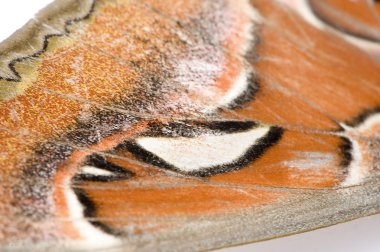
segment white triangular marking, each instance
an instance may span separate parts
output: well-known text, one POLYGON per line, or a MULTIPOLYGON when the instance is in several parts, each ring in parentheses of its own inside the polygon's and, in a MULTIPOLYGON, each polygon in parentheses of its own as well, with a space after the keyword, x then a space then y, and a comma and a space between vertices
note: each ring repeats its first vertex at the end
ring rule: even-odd
POLYGON ((88 165, 81 167, 80 171, 80 174, 88 174, 98 176, 114 176, 116 175, 112 172, 104 169, 102 169, 92 166, 86 166, 88 165))
POLYGON ((243 132, 229 134, 217 135, 206 134, 192 138, 184 137, 177 137, 173 138, 165 137, 141 137, 136 140, 137 144, 146 150, 154 154, 160 158, 184 172, 190 172, 212 167, 231 163, 235 161, 245 154, 252 145, 256 144, 259 139, 267 135, 271 127, 260 127, 243 132))

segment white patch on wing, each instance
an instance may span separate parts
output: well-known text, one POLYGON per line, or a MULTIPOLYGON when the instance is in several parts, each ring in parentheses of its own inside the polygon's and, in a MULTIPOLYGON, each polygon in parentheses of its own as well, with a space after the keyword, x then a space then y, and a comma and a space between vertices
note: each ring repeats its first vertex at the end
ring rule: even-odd
POLYGON ((215 78, 221 74, 224 69, 220 63, 221 59, 219 54, 219 57, 216 50, 212 52, 210 52, 212 56, 208 58, 190 59, 189 60, 185 59, 180 60, 175 63, 176 74, 175 81, 188 90, 190 94, 196 94, 197 98, 197 102, 200 103, 205 113, 209 113, 214 111, 217 107, 214 102, 212 98, 216 97, 215 91, 213 86, 215 82, 215 78))
MULTIPOLYGON (((376 114, 371 115, 357 127, 357 131, 361 133, 363 133, 371 129, 376 128, 376 129, 380 128, 380 113, 376 113, 376 114)), ((380 132, 379 133, 380 135, 380 132)))
POLYGON ((68 185, 66 190, 65 188, 65 195, 69 213, 71 218, 70 220, 71 222, 79 232, 81 236, 81 239, 77 241, 69 242, 69 247, 70 245, 78 249, 103 249, 113 247, 121 244, 121 240, 116 238, 113 236, 105 233, 99 229, 95 227, 86 220, 83 214, 84 208, 71 188, 68 185))
POLYGON ((301 151, 297 151, 295 154, 295 158, 291 160, 285 161, 281 164, 288 166, 289 168, 293 168, 302 170, 306 170, 310 169, 315 170, 322 169, 330 166, 336 163, 337 160, 333 154, 328 152, 319 152, 301 151))
POLYGON ((222 72, 222 67, 219 62, 215 62, 215 59, 209 60, 209 62, 205 59, 191 59, 187 60, 183 59, 178 61, 177 60, 175 67, 177 75, 175 79, 178 83, 186 87, 191 91, 195 91, 200 88, 204 87, 205 83, 213 83, 214 77, 222 72))
POLYGON ((351 139, 352 145, 352 160, 350 164, 347 169, 348 169, 348 174, 342 184, 344 186, 349 186, 361 183, 367 174, 367 167, 362 165, 362 151, 363 151, 360 147, 359 143, 356 141, 351 139))
MULTIPOLYGON (((210 38, 209 44, 194 45, 187 55, 185 54, 180 57, 175 58, 173 63, 174 73, 174 82, 188 90, 179 100, 185 104, 183 107, 187 107, 194 108, 205 114, 213 114, 220 108, 233 104, 234 100, 246 92, 249 84, 248 79, 251 73, 251 65, 244 66, 244 58, 247 52, 251 50, 257 38, 254 33, 255 28, 255 24, 261 23, 263 19, 258 12, 253 6, 249 0, 244 0, 240 1, 227 1, 222 3, 218 1, 211 1, 206 5, 213 6, 214 12, 208 13, 205 18, 204 22, 205 26, 202 26, 203 32, 210 38), (206 25, 209 23, 213 25, 206 25)), ((187 42, 192 40, 185 39, 187 42)))
POLYGON ((219 107, 225 107, 229 105, 233 104, 234 100, 235 100, 240 96, 247 92, 250 82, 249 84, 249 80, 251 73, 245 68, 244 67, 242 71, 240 74, 226 94, 223 96, 219 103, 219 107))
POLYGON ((215 78, 223 72, 222 66, 217 63, 212 64, 205 61, 197 60, 185 61, 187 60, 178 61, 177 70, 180 73, 176 79, 180 83, 188 88, 190 92, 195 92, 199 95, 198 98, 201 102, 203 107, 203 113, 210 114, 219 108, 224 107, 228 107, 229 105, 233 105, 234 101, 240 96, 247 92, 250 84, 249 79, 253 73, 251 69, 246 66, 242 66, 240 73, 235 79, 231 79, 231 85, 227 91, 222 91, 215 87, 215 78), (202 89, 202 93, 198 91, 202 89))
POLYGON ((114 174, 114 173, 107 170, 98 168, 93 166, 82 166, 79 172, 82 174, 89 174, 97 176, 113 176, 114 174))
POLYGON ((350 164, 347 168, 348 170, 348 174, 344 182, 343 181, 343 186, 348 186, 358 184, 362 182, 366 177, 368 175, 369 171, 374 164, 365 160, 363 156, 371 152, 371 151, 363 142, 361 138, 373 138, 380 133, 380 113, 376 113, 367 117, 365 120, 355 127, 352 127, 345 124, 341 124, 342 128, 346 131, 340 135, 344 136, 349 138, 352 144, 352 148, 351 152, 352 156, 352 160, 350 164))
POLYGON ((229 164, 237 160, 245 154, 252 145, 256 144, 259 139, 267 135, 271 127, 259 127, 243 132, 219 135, 214 135, 208 134, 197 136, 193 138, 183 137, 167 138, 169 137, 142 137, 137 139, 136 142, 141 147, 157 156, 180 170, 184 172, 191 172, 222 165, 229 164))

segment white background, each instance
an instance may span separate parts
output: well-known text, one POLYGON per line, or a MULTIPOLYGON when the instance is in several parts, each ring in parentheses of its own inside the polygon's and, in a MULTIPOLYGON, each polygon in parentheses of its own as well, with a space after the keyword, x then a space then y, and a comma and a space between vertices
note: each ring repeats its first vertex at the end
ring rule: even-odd
MULTIPOLYGON (((220 252, 279 252, 292 252, 296 251, 319 252, 380 252, 380 215, 377 215, 322 229, 306 233, 253 244, 218 250, 220 252)), ((0 41, 6 38, 28 21, 40 9, 53 0, 0 0, 0 41)))
POLYGON ((45 6, 54 0, 0 0, 0 42, 5 39, 18 29, 22 27, 25 23, 33 17, 35 13, 36 13, 45 6))

